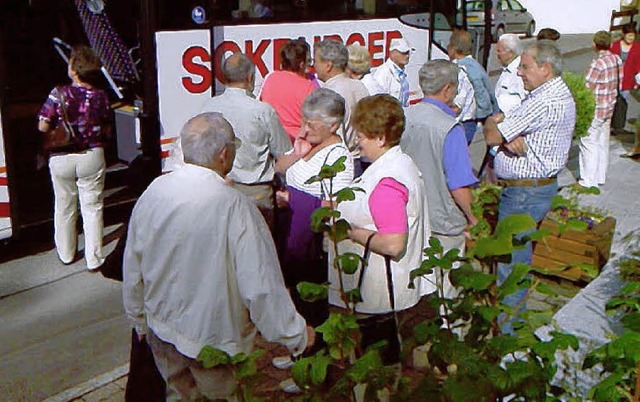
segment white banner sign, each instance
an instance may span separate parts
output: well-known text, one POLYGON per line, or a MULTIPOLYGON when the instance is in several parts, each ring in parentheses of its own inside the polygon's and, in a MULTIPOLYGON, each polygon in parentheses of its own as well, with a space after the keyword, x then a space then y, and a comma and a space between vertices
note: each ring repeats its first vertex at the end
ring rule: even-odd
MULTIPOLYGON (((372 66, 377 67, 387 59, 390 40, 404 36, 415 50, 412 54, 407 70, 411 91, 419 91, 417 72, 428 59, 429 34, 427 30, 406 25, 395 18, 385 19, 277 24, 230 26, 214 27, 212 32, 214 45, 212 49, 210 32, 204 30, 173 32, 158 32, 156 36, 161 131, 164 161, 173 140, 177 137, 182 126, 189 118, 199 113, 205 100, 212 96, 214 80, 216 93, 220 93, 224 89, 221 82, 220 61, 234 52, 242 52, 248 55, 256 65, 256 94, 258 92, 266 75, 279 65, 279 49, 290 39, 304 38, 313 48, 313 43, 329 38, 337 39, 346 44, 358 43, 368 48, 372 58, 372 66)), ((442 58, 447 55, 434 46, 432 58, 442 58)), ((166 161, 163 165, 163 170, 171 170, 174 161, 166 161)))
POLYGON ((8 184, 8 178, 6 168, 5 150, 3 137, 2 120, 0 115, 0 239, 9 238, 12 234, 12 227, 10 213, 10 202, 8 184))

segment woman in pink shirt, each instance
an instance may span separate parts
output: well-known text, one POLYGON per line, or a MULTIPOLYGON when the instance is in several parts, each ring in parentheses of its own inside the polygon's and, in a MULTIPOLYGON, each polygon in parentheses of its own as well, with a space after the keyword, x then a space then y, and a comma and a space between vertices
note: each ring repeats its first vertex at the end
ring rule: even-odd
POLYGON ((338 252, 342 254, 349 252, 362 256, 368 263, 354 274, 341 273, 334 263, 335 254, 329 249, 329 303, 338 307, 345 307, 344 293, 358 287, 362 299, 352 306, 358 314, 362 336, 362 349, 380 340, 386 340, 387 344, 381 350, 383 362, 387 365, 399 362, 400 348, 395 314, 415 306, 428 288, 423 277, 415 278, 414 287, 410 288, 410 272, 422 263, 422 250, 427 246, 430 233, 426 194, 423 182, 417 167, 408 155, 404 154, 398 145, 405 126, 405 118, 402 107, 398 100, 386 94, 365 97, 357 103, 352 116, 361 157, 372 162, 369 168, 351 184, 363 190, 355 192, 355 199, 340 203, 337 208, 341 215, 350 225, 348 239, 338 244, 338 252))
POLYGON ((316 87, 312 81, 307 78, 307 71, 311 63, 310 46, 303 40, 293 40, 284 45, 280 50, 281 64, 281 70, 274 71, 266 76, 258 99, 268 103, 274 107, 285 130, 293 143, 301 129, 301 106, 304 100, 316 87))

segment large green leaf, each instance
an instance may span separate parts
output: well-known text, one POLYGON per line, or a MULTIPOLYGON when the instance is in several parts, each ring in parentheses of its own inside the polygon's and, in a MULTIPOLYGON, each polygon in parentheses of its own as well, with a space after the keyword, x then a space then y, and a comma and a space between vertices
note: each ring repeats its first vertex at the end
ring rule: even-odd
POLYGON ((429 341, 433 339, 440 329, 440 325, 436 325, 431 321, 423 321, 413 327, 413 335, 416 339, 419 344, 424 344, 429 341))
POLYGON ((535 220, 529 215, 525 214, 517 214, 508 216, 503 219, 499 220, 495 230, 495 234, 499 236, 502 235, 506 235, 511 236, 536 228, 537 224, 535 220))
POLYGON ((351 275, 355 273, 361 265, 361 263, 365 263, 364 259, 360 255, 353 253, 348 252, 340 255, 336 258, 340 267, 345 274, 351 275))
POLYGON ((382 370, 383 365, 379 350, 374 348, 375 349, 368 349, 364 355, 355 361, 352 367, 347 371, 346 375, 351 379, 357 383, 361 383, 365 382, 372 371, 382 370))
POLYGON ((430 247, 432 253, 438 255, 442 254, 444 250, 439 239, 434 236, 433 236, 429 238, 429 249, 430 247))
POLYGON ((478 314, 487 322, 491 322, 498 317, 501 311, 497 306, 477 306, 476 310, 477 310, 478 314))
POLYGON ((330 356, 335 359, 340 359, 346 357, 354 350, 356 345, 355 340, 355 331, 359 329, 356 317, 350 314, 334 313, 330 313, 329 318, 322 324, 316 328, 316 331, 322 334, 324 341, 328 344, 330 356))
POLYGON ((311 216, 311 227, 313 231, 317 232, 321 232, 327 230, 328 228, 327 222, 332 218, 336 219, 340 217, 340 213, 332 208, 330 207, 320 207, 313 212, 311 216))
POLYGON ((228 364, 232 361, 230 355, 223 351, 219 349, 213 347, 209 345, 205 345, 201 350, 197 357, 198 361, 202 362, 204 368, 213 368, 222 365, 228 364))
POLYGON ((492 338, 487 341, 487 348, 491 351, 492 355, 496 356, 500 358, 519 349, 520 346, 516 337, 507 335, 499 335, 492 338))
POLYGON ((323 352, 314 356, 313 357, 311 365, 311 379, 314 385, 318 385, 324 382, 326 378, 327 369, 332 360, 329 356, 326 356, 323 352))
POLYGON ((512 271, 505 281, 498 288, 498 296, 501 301, 506 296, 512 294, 519 290, 521 288, 520 283, 525 279, 526 275, 530 272, 532 268, 526 264, 519 263, 514 266, 513 267, 512 271))
POLYGON ((540 311, 527 310, 521 314, 521 318, 526 319, 527 323, 531 328, 536 329, 545 325, 552 324, 553 320, 554 311, 550 310, 540 311))
POLYGON ((469 252, 470 256, 475 256, 479 258, 484 258, 492 256, 510 255, 513 251, 512 235, 500 235, 498 236, 494 236, 478 239, 475 246, 469 252))
POLYGON ((566 198, 561 195, 556 195, 552 197, 551 210, 555 210, 559 208, 568 208, 572 205, 570 200, 566 198))
POLYGON ((526 237, 528 241, 540 241, 553 234, 549 229, 544 228, 533 231, 525 236, 526 237))
POLYGON ((231 364, 238 364, 244 362, 249 359, 249 355, 248 355, 245 353, 241 352, 231 357, 231 364))
POLYGON ((360 191, 358 192, 363 192, 365 191, 361 188, 357 187, 347 187, 340 190, 334 194, 335 200, 336 202, 340 203, 346 201, 351 201, 355 200, 356 195, 355 192, 360 191))
POLYGON ((346 168, 345 162, 347 158, 346 156, 342 156, 335 161, 333 165, 327 165, 325 159, 325 164, 321 168, 319 174, 311 177, 304 183, 310 184, 324 180, 333 178, 340 172, 344 171, 346 168))
POLYGON ((532 351, 547 361, 555 361, 555 354, 557 350, 564 350, 570 348, 577 350, 579 346, 578 340, 575 336, 554 331, 550 334, 554 337, 549 341, 543 342, 539 342, 533 346, 532 351))
POLYGON ((470 265, 463 265, 463 266, 450 272, 450 279, 454 285, 463 287, 464 289, 481 290, 487 289, 496 281, 495 275, 485 273, 477 271, 470 265))
POLYGON ((327 299, 329 286, 328 284, 319 284, 308 282, 301 282, 296 285, 296 288, 302 299, 308 302, 313 302, 327 299))
POLYGON ((573 230, 575 231, 582 232, 586 231, 589 227, 588 223, 584 221, 577 219, 569 219, 567 222, 567 229, 573 230))
POLYGON ((256 360, 254 358, 250 358, 236 365, 236 380, 240 380, 256 375, 258 371, 256 360))
POLYGON ((350 224, 344 219, 338 219, 333 226, 333 230, 329 232, 331 240, 337 243, 342 241, 348 238, 348 232, 351 228, 350 224))
POLYGON ((588 395, 590 400, 598 402, 623 401, 628 401, 629 393, 625 391, 622 386, 625 382, 626 373, 613 373, 607 377, 601 382, 590 390, 588 395))

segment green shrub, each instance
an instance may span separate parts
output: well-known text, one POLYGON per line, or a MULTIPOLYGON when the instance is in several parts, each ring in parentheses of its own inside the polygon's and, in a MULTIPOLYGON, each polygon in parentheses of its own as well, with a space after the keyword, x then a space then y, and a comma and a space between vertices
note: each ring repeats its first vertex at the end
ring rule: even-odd
POLYGON ((585 86, 586 82, 585 78, 583 76, 567 71, 563 72, 563 78, 573 96, 576 106, 576 124, 574 132, 574 140, 588 135, 588 129, 593 119, 595 110, 595 99, 592 91, 585 86))

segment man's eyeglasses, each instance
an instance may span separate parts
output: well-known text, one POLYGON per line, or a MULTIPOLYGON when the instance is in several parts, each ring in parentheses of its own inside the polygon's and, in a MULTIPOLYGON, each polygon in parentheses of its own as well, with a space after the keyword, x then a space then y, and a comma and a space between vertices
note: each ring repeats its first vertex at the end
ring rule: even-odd
POLYGON ((234 146, 236 149, 240 147, 242 143, 242 142, 239 138, 235 137, 232 142, 228 143, 228 145, 234 145, 234 146))

